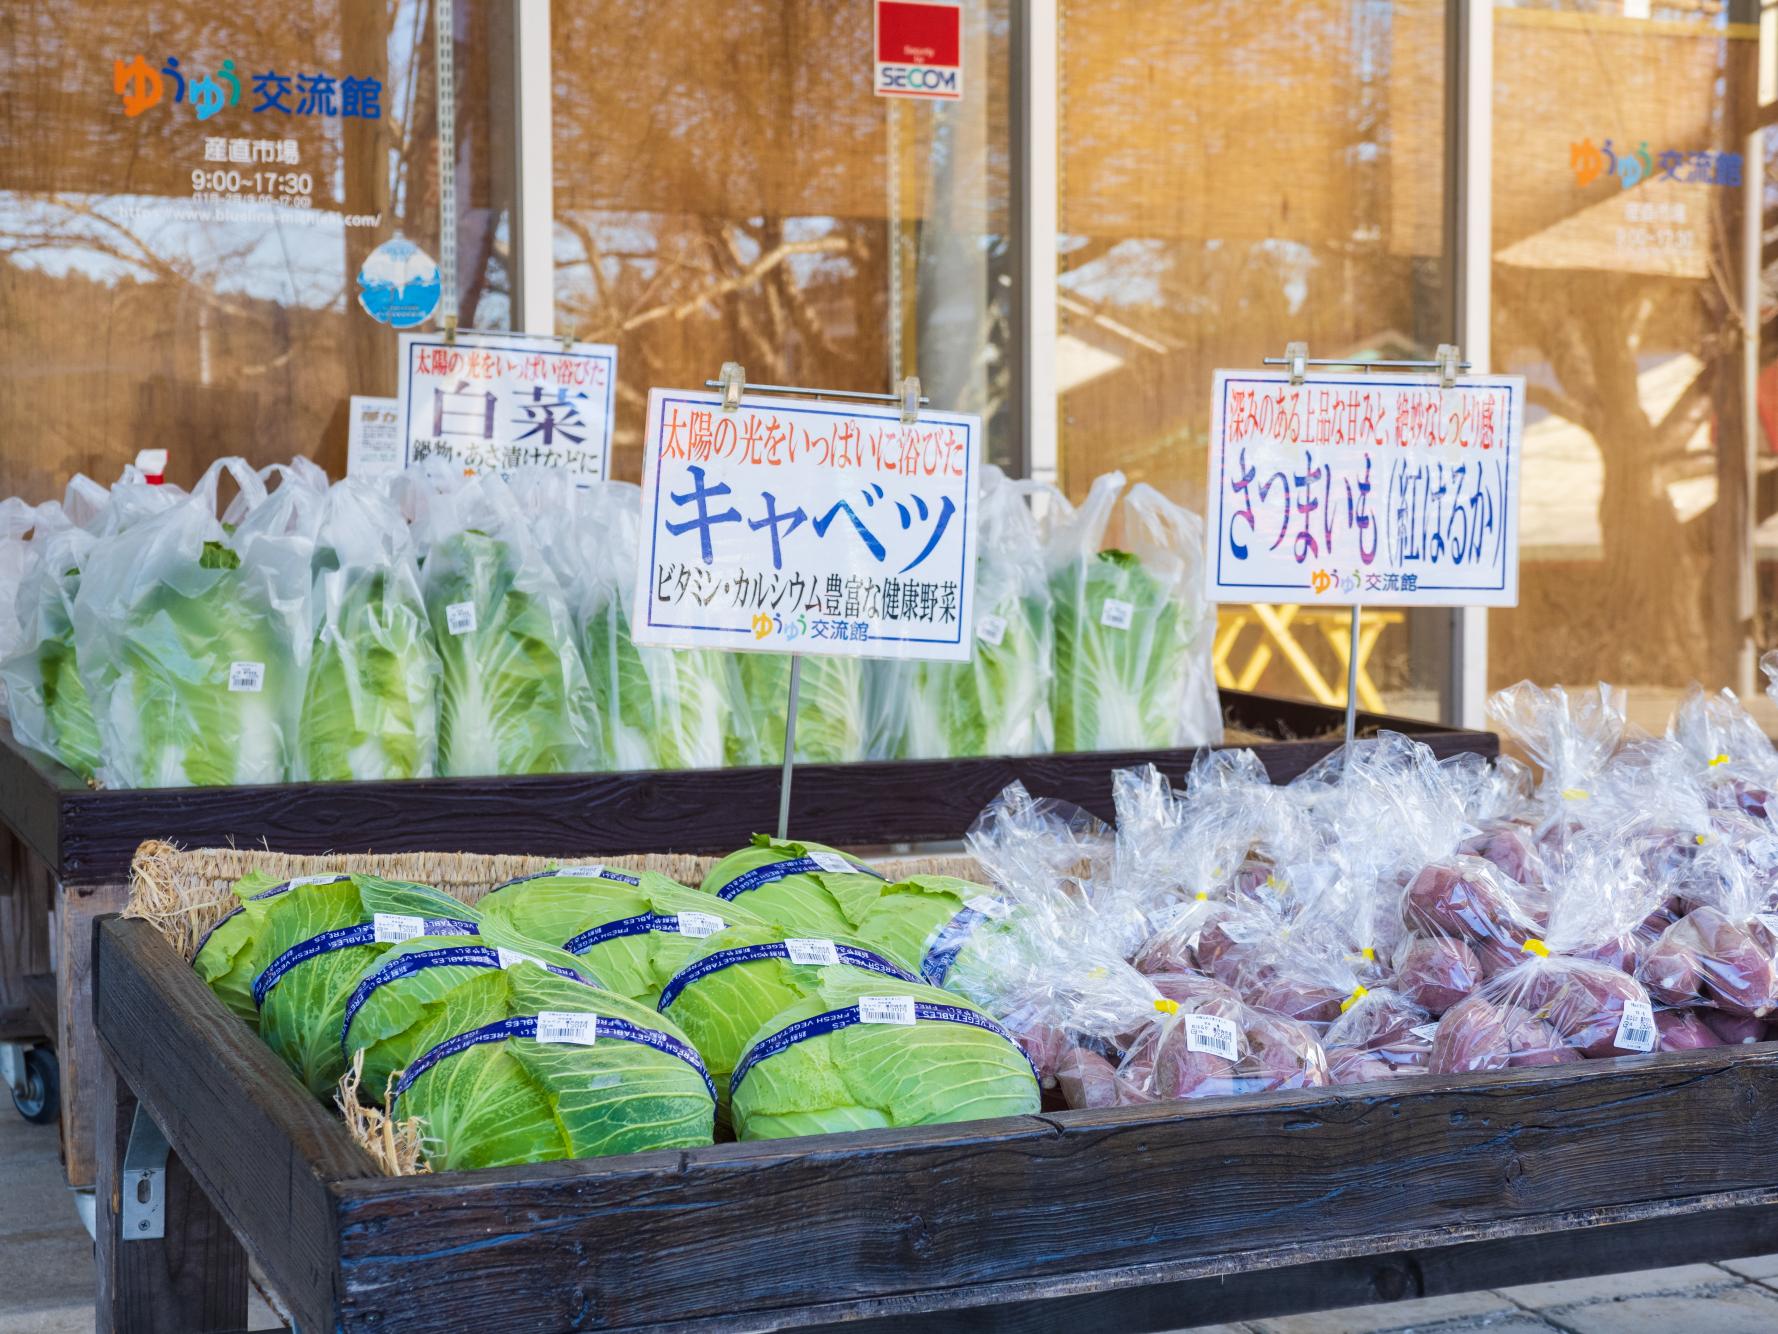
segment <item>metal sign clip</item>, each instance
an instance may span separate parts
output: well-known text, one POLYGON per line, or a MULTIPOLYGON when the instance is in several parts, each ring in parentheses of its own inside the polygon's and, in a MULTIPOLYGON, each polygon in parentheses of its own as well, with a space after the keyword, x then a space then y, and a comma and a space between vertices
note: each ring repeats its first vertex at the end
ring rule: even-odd
POLYGON ((1308 361, 1308 349, 1306 341, 1288 342, 1284 358, 1289 370, 1289 383, 1293 386, 1301 386, 1305 380, 1308 361))
POLYGON ((719 378, 722 395, 721 411, 726 414, 738 410, 745 385, 745 374, 743 366, 737 362, 723 362, 719 378))
POLYGON ((1460 368, 1459 353, 1457 346, 1452 344, 1440 344, 1436 352, 1440 387, 1447 390, 1452 389, 1460 368))
POLYGON ((917 424, 919 416, 919 407, 923 400, 921 394, 921 385, 918 376, 905 377, 901 383, 901 421, 904 426, 917 424))

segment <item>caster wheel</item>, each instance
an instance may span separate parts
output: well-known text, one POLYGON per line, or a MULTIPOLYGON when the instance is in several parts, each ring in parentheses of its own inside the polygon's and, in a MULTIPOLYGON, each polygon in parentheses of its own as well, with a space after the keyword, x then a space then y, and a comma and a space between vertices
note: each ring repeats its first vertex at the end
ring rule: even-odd
POLYGON ((47 1048, 33 1048, 26 1055, 26 1077, 24 1091, 13 1091, 12 1097, 16 1109, 26 1121, 35 1124, 53 1124, 59 1119, 59 1067, 53 1052, 47 1048))

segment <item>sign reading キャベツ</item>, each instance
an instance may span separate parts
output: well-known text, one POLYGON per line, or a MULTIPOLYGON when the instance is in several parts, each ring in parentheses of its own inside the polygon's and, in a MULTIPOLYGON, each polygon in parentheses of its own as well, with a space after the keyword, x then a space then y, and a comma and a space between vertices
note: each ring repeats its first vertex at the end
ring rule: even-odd
POLYGON ((1520 466, 1525 381, 1517 376, 1461 377, 1449 388, 1427 374, 1312 373, 1297 386, 1281 371, 1216 371, 1209 452, 1209 596, 1217 602, 1424 606, 1509 606, 1517 604, 1520 466))
POLYGON ((914 423, 904 423, 897 408, 747 396, 725 413, 720 394, 656 389, 650 393, 643 460, 642 537, 632 624, 633 639, 640 644, 962 661, 969 657, 977 517, 976 492, 982 433, 978 416, 923 411, 914 423))
POLYGON ((440 334, 402 334, 398 429, 405 449, 404 467, 435 457, 461 470, 508 472, 527 465, 557 468, 585 485, 605 478, 608 469, 616 375, 616 349, 610 345, 577 343, 520 334, 458 334, 453 341, 440 334))

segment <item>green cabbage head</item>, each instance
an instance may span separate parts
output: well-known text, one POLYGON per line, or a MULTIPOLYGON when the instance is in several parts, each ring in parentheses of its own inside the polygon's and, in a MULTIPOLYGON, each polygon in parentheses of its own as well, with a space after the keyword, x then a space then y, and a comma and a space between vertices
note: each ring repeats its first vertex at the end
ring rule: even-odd
POLYGON ((756 833, 749 846, 720 859, 705 875, 703 890, 729 902, 739 904, 759 918, 801 935, 827 937, 850 935, 879 895, 885 880, 858 859, 822 844, 778 840, 756 833))

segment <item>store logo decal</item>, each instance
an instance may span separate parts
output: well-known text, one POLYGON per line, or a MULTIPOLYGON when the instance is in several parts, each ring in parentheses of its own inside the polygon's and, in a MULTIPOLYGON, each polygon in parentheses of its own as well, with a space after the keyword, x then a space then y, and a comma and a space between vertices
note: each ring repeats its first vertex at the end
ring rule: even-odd
MULTIPOLYGON (((199 122, 207 121, 223 109, 240 105, 244 90, 233 59, 224 60, 213 75, 200 75, 188 81, 177 57, 171 57, 157 70, 139 53, 128 61, 114 60, 112 90, 121 100, 126 118, 133 118, 162 103, 170 88, 172 104, 188 104, 199 122)), ((323 73, 287 75, 271 70, 251 75, 251 112, 316 117, 380 119, 382 84, 377 78, 348 76, 340 80, 323 73)))
POLYGON ((1634 151, 1616 152, 1611 137, 1598 146, 1589 137, 1570 144, 1570 164, 1578 187, 1584 188, 1602 177, 1615 175, 1622 189, 1628 189, 1644 180, 1737 187, 1742 185, 1743 158, 1741 154, 1668 149, 1652 156, 1646 139, 1634 151))

